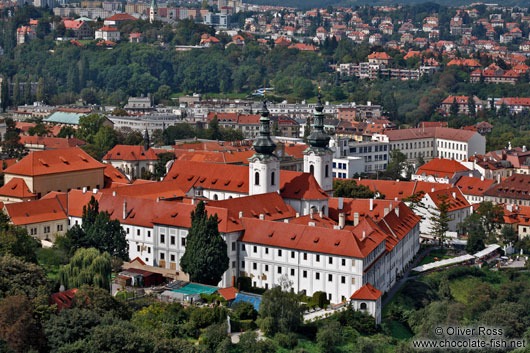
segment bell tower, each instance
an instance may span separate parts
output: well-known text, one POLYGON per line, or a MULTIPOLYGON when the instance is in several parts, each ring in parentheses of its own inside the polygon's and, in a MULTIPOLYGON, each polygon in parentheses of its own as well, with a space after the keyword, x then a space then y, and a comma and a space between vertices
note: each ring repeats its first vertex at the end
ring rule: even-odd
POLYGON ((266 103, 264 99, 261 111, 259 136, 253 145, 255 152, 253 156, 249 158, 249 195, 254 195, 279 191, 280 173, 280 163, 278 158, 274 153, 276 146, 270 136, 270 125, 269 112, 266 103))
POLYGON ((333 152, 328 146, 330 138, 324 131, 324 121, 323 106, 321 100, 321 95, 319 91, 318 102, 315 109, 314 121, 312 127, 312 131, 308 138, 309 146, 304 152, 304 172, 312 173, 320 186, 328 195, 332 196, 333 188, 332 168, 333 152))

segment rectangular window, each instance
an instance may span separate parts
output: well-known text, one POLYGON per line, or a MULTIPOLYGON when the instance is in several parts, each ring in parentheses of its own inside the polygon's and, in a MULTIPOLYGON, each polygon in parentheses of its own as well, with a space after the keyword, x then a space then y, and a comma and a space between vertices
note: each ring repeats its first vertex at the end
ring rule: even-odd
POLYGON ((344 284, 345 284, 346 280, 346 277, 345 276, 341 276, 341 283, 344 284))
POLYGON ((254 246, 253 248, 253 252, 256 253, 257 253, 257 246, 254 246))
POLYGON ((244 271, 245 265, 245 261, 241 261, 241 267, 244 271))
POLYGON ((282 273, 282 268, 280 267, 277 268, 277 273, 280 274, 282 273))
POLYGON ((170 236, 170 245, 175 245, 176 237, 174 236, 170 236))
POLYGON ((307 272, 305 269, 303 272, 303 278, 307 278, 307 272))
POLYGON ((235 268, 236 266, 236 262, 234 261, 232 261, 232 268, 235 268))
POLYGON ((316 262, 320 262, 320 255, 317 254, 316 257, 316 262))
POLYGON ((333 275, 332 274, 328 274, 328 281, 331 282, 332 282, 333 278, 333 275))
POLYGON ((269 270, 269 266, 267 265, 265 265, 265 272, 268 272, 269 270))
POLYGON ((321 273, 317 272, 315 274, 315 279, 318 280, 320 279, 320 274, 321 273))
POLYGON ((253 270, 257 270, 257 263, 253 263, 253 270))
POLYGON ((181 238, 181 246, 186 246, 186 238, 182 237, 184 238, 181 238))
MULTIPOLYGON (((129 234, 130 234, 130 229, 128 228, 126 228, 126 233, 129 234)), ((77 225, 78 223, 77 219, 75 224, 77 225)))
POLYGON ((150 237, 151 237, 151 231, 147 231, 147 236, 150 237))
POLYGON ((140 229, 137 229, 137 236, 140 236, 140 229))
POLYGON ((236 242, 232 242, 231 245, 231 247, 232 251, 236 251, 236 242))
POLYGON ((170 257, 171 262, 174 262, 175 260, 175 255, 173 254, 171 254, 170 257))
POLYGON ((270 249, 266 248, 265 249, 265 254, 268 254, 270 252, 268 250, 270 249))
POLYGON ((60 224, 58 225, 57 226, 57 231, 62 231, 63 230, 63 226, 64 225, 60 224))
POLYGON ((306 260, 307 260, 307 253, 304 253, 303 255, 303 259, 306 260))
POLYGON ((352 278, 352 285, 356 284, 355 283, 355 278, 352 278))
POLYGON ((165 236, 164 234, 160 234, 160 243, 163 244, 165 243, 165 236))
POLYGON ((291 269, 290 273, 291 271, 291 276, 294 276, 295 275, 295 271, 296 270, 292 269, 291 269))
POLYGON ((333 258, 331 257, 328 258, 328 263, 331 264, 333 264, 333 258))
POLYGON ((165 259, 165 253, 160 253, 160 259, 163 260, 165 259))
POLYGON ((137 245, 137 251, 140 252, 140 245, 137 245))
POLYGON ((346 266, 346 260, 344 259, 341 260, 341 265, 344 266, 346 266))
POLYGON ((152 253, 151 252, 151 248, 150 247, 146 248, 148 249, 148 254, 152 253))
POLYGON ((278 256, 281 257, 282 255, 282 250, 279 249, 278 252, 278 256))
POLYGON ((295 259, 293 258, 295 258, 295 253, 293 250, 291 253, 291 258, 295 259))

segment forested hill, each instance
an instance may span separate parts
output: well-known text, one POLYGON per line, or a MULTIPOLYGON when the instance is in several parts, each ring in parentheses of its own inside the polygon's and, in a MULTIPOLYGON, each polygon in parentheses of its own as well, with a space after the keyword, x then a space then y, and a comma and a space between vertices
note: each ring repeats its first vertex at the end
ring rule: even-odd
MULTIPOLYGON (((366 5, 378 6, 385 5, 416 5, 428 2, 424 0, 341 0, 246 0, 246 2, 254 4, 280 6, 293 7, 303 9, 320 8, 324 8, 328 6, 345 7, 350 7, 366 5)), ((429 2, 447 6, 455 6, 468 5, 477 1, 469 0, 430 0, 429 2)), ((500 0, 498 1, 492 1, 492 3, 496 3, 503 6, 511 6, 530 7, 530 0, 500 0)))

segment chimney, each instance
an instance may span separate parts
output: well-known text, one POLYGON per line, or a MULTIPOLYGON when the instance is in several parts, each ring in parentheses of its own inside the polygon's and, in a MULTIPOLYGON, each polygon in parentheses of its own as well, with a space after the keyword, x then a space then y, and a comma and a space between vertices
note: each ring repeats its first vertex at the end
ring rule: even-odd
POLYGON ((339 197, 338 200, 338 209, 341 210, 343 209, 343 197, 339 197))
POLYGON ((157 197, 156 200, 156 202, 160 202, 160 197, 157 197))
POLYGON ((373 201, 375 200, 371 199, 370 200, 370 205, 369 210, 372 211, 373 211, 373 201))
POLYGON ((300 213, 298 212, 296 212, 296 218, 299 218, 300 217, 300 213))
POLYGON ((341 229, 340 226, 336 225, 334 225, 333 228, 335 230, 340 230, 341 229))
POLYGON ((484 176, 482 174, 481 178, 481 181, 484 181, 484 176))
POLYGON ((191 204, 194 205, 195 205, 195 198, 191 198, 191 204))
POLYGON ((473 173, 471 172, 469 172, 468 175, 469 177, 473 177, 473 173))
POLYGON ((312 208, 310 211, 310 219, 313 220, 314 218, 314 212, 312 208))
POLYGON ((384 211, 384 217, 386 217, 386 216, 389 212, 389 208, 386 208, 385 206, 384 211))
POLYGON ((265 215, 264 214, 260 214, 259 217, 260 220, 265 220, 265 215))
POLYGON ((84 194, 86 194, 87 191, 87 187, 83 187, 82 192, 84 194))
POLYGON ((319 213, 319 217, 322 218, 324 217, 323 211, 320 211, 319 213))
POLYGON ((433 187, 431 190, 431 192, 435 192, 435 188, 433 187))
POLYGON ((113 195, 115 198, 116 194, 116 191, 113 191, 112 193, 112 197, 113 195))
POLYGON ((95 187, 92 191, 93 194, 97 194, 99 190, 96 188, 95 187))
POLYGON ((316 225, 316 223, 314 222, 308 222, 308 226, 310 226, 315 227, 316 225))
POLYGON ((356 226, 358 225, 359 221, 359 213, 355 212, 357 213, 354 213, 354 221, 353 225, 356 226))
POLYGON ((239 214, 239 218, 243 218, 244 213, 242 212, 244 211, 240 211, 239 214))
POLYGON ((343 213, 339 213, 339 227, 340 229, 344 229, 345 223, 345 214, 343 213))
POLYGON ((360 240, 364 240, 366 237, 366 231, 363 230, 362 235, 362 239, 360 240))
POLYGON ((289 219, 284 219, 284 223, 289 223, 289 219))
POLYGON ((452 196, 455 200, 456 198, 456 192, 452 192, 452 196))
POLYGON ((399 217, 399 204, 398 206, 394 208, 394 210, 396 214, 397 217, 399 217))
POLYGON ((124 221, 127 217, 127 203, 124 199, 123 204, 123 219, 124 221))

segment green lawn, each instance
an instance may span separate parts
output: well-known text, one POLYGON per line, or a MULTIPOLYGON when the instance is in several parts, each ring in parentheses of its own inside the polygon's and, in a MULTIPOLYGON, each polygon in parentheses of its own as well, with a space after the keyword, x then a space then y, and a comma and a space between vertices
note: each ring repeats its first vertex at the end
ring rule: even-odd
POLYGON ((46 272, 46 276, 52 283, 58 280, 59 271, 61 267, 67 263, 67 258, 64 253, 60 250, 55 248, 40 248, 36 250, 37 258, 38 263, 43 267, 46 272))
POLYGON ((434 250, 432 251, 422 259, 418 266, 430 263, 441 260, 446 259, 454 258, 456 256, 449 255, 447 254, 447 250, 445 249, 443 250, 434 250))

